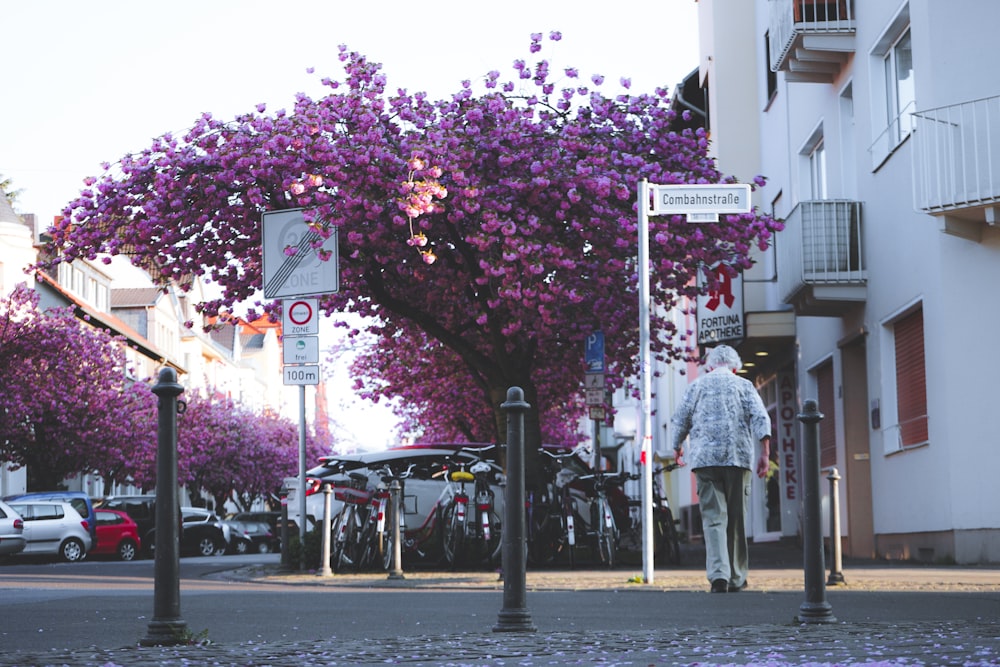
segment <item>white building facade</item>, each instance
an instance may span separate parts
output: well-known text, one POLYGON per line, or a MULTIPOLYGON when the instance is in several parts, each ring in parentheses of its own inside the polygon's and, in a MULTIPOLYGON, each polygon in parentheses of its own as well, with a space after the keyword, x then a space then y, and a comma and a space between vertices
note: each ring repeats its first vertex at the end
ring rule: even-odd
POLYGON ((1000 302, 991 291, 1000 278, 1000 73, 1000 57, 990 48, 1000 19, 1000 3, 962 0, 699 0, 700 54, 698 81, 706 99, 707 123, 720 169, 746 182, 761 173, 769 182, 755 193, 755 204, 786 223, 744 285, 747 333, 737 345, 745 361, 767 354, 751 373, 774 418, 778 489, 755 489, 755 534, 789 536, 798 533, 801 436, 797 415, 805 398, 820 402, 820 465, 838 470, 843 552, 850 556, 966 563, 1000 563, 1000 447, 991 415, 1000 392, 1000 356, 992 351, 1000 324, 1000 302))

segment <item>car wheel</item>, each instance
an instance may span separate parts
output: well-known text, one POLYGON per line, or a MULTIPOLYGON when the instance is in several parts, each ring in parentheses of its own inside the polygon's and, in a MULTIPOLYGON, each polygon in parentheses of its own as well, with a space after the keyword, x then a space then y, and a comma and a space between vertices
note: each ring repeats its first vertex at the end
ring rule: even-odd
POLYGON ((120 560, 125 561, 132 561, 138 556, 138 548, 136 542, 130 539, 123 539, 118 546, 117 553, 120 560))
POLYGON ((258 546, 258 553, 265 554, 270 552, 270 546, 265 542, 261 542, 258 546))
POLYGON ((235 546, 235 552, 242 555, 248 553, 249 549, 249 546, 247 542, 239 539, 235 546))
POLYGON ((60 548, 60 555, 63 560, 67 562, 77 562, 84 558, 86 553, 82 542, 75 538, 70 538, 63 542, 60 548))
POLYGON ((206 536, 199 539, 197 551, 201 556, 209 556, 216 555, 217 547, 215 540, 212 537, 206 536))

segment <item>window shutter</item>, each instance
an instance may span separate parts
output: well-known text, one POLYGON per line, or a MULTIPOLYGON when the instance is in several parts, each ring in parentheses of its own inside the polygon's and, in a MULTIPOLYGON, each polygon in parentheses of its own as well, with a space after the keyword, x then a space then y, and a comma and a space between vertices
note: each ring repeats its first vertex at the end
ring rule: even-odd
POLYGON ((901 433, 901 442, 904 447, 925 443, 928 439, 928 431, 923 319, 921 309, 904 317, 895 323, 894 331, 896 367, 897 417, 901 433))

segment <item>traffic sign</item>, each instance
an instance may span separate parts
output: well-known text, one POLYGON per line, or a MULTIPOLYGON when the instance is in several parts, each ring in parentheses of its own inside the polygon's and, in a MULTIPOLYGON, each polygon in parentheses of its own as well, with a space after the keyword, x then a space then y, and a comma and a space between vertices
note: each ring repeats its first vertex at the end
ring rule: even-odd
POLYGON ((318 365, 309 365, 307 366, 284 366, 283 371, 283 385, 318 385, 320 378, 320 371, 318 365))
POLYGON ((590 419, 600 421, 604 421, 606 417, 605 407, 601 406, 589 406, 589 415, 590 419))
POLYGON ((737 214, 750 212, 751 208, 750 184, 699 184, 667 185, 649 184, 653 194, 653 214, 737 214))
POLYGON ((302 209, 290 209, 263 213, 261 222, 263 243, 262 256, 263 292, 266 299, 313 296, 339 291, 338 239, 336 226, 332 230, 332 234, 326 239, 305 221, 302 209))
POLYGON ((291 337, 285 336, 282 341, 283 345, 283 360, 285 364, 315 364, 319 362, 319 348, 317 336, 309 336, 291 337))
POLYGON ((585 344, 585 373, 603 373, 605 370, 605 360, 604 335, 602 331, 593 331, 587 338, 585 344))
POLYGON ((605 385, 605 373, 586 373, 584 383, 586 389, 604 389, 605 385))
POLYGON ((585 389, 586 395, 586 405, 591 406, 599 406, 605 404, 605 392, 603 388, 594 389, 590 388, 585 389))
POLYGON ((313 336, 319 333, 318 299, 285 299, 282 303, 282 335, 287 336, 313 336))

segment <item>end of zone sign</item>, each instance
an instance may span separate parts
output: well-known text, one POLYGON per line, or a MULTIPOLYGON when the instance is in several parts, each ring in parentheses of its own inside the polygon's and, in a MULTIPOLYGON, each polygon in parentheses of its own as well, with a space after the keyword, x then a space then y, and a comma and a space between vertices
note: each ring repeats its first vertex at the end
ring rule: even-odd
POLYGON ((311 336, 318 335, 319 324, 318 299, 284 299, 282 303, 282 331, 284 337, 305 336, 311 336))

